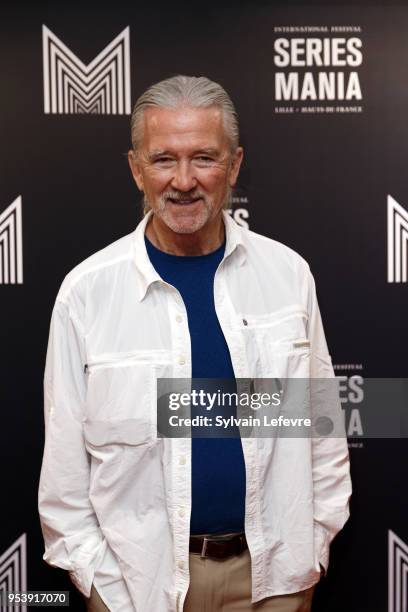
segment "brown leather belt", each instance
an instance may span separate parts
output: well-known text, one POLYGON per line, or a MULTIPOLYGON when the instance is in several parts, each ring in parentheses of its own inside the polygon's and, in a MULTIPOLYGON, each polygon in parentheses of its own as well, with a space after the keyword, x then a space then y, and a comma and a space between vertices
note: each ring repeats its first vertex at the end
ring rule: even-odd
POLYGON ((244 533, 225 536, 210 535, 206 536, 190 536, 190 543, 189 548, 190 552, 200 554, 201 558, 210 557, 220 559, 226 558, 233 555, 238 555, 248 548, 246 538, 244 533))

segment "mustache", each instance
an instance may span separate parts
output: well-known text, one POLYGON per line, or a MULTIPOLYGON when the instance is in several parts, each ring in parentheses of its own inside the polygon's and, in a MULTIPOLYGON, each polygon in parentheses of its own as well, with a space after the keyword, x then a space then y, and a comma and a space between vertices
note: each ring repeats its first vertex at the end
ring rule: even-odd
POLYGON ((205 196, 198 190, 192 190, 187 192, 177 191, 169 191, 162 194, 161 198, 164 203, 168 199, 179 201, 185 201, 193 199, 201 199, 205 200, 205 196))

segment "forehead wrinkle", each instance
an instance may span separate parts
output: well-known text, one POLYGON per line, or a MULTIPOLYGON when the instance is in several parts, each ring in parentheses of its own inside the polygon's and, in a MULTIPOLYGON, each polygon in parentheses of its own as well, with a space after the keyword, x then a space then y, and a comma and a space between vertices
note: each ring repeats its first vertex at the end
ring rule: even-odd
MULTIPOLYGON (((223 114, 220 108, 214 107, 197 107, 181 106, 176 108, 158 107, 150 107, 145 110, 144 115, 145 123, 149 122, 156 126, 162 119, 164 114, 175 118, 176 122, 182 126, 196 120, 198 116, 205 117, 206 115, 206 123, 211 122, 218 122, 222 123, 223 114)), ((164 120, 167 124, 168 117, 164 120)))
MULTIPOLYGON (((214 138, 224 140, 226 136, 222 119, 222 112, 217 108, 179 108, 175 109, 161 108, 147 108, 144 114, 144 135, 148 141, 163 138, 168 138, 172 141, 178 137, 183 138, 188 138, 192 140, 199 139, 214 138)), ((208 142, 200 145, 205 148, 208 146, 208 142)))

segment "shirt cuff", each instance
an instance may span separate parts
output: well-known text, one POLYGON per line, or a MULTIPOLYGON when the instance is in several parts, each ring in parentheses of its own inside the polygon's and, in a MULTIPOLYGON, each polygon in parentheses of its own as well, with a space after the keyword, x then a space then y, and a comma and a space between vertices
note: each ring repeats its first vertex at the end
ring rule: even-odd
POLYGON ((330 536, 329 532, 324 529, 320 524, 315 522, 314 525, 314 531, 315 561, 315 565, 320 573, 322 567, 324 569, 324 576, 327 572, 329 561, 330 536))

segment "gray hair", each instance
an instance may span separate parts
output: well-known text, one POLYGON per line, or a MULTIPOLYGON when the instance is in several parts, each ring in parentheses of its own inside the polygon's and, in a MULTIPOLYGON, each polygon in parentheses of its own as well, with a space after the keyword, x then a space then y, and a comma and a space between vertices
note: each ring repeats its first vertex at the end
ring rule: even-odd
POLYGON ((223 113, 224 126, 232 151, 235 151, 239 143, 239 133, 237 113, 231 99, 222 86, 204 77, 194 77, 178 75, 161 81, 151 86, 139 97, 134 106, 131 118, 131 136, 133 148, 136 151, 140 143, 143 129, 143 114, 147 107, 176 108, 184 106, 192 108, 205 108, 213 106, 220 108, 223 113))

